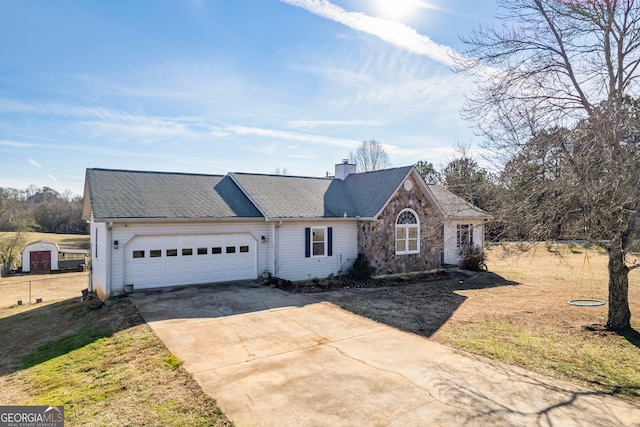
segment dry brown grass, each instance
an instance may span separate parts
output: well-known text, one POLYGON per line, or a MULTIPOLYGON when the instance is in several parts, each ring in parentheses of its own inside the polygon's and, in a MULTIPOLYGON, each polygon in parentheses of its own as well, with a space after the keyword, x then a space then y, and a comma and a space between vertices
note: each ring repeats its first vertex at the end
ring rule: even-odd
POLYGON ((559 247, 559 254, 548 251, 544 244, 520 254, 513 248, 494 248, 489 251, 489 273, 481 273, 469 278, 381 289, 351 290, 326 293, 323 297, 351 311, 408 331, 491 358, 640 402, 640 333, 640 270, 631 271, 629 296, 633 330, 620 334, 605 330, 607 306, 582 308, 569 305, 567 301, 574 298, 594 298, 607 300, 607 256, 594 249, 559 247))
MULTIPOLYGON (((516 288, 502 287, 486 289, 458 291, 468 298, 450 320, 462 322, 495 319, 509 317, 511 322, 524 325, 534 330, 575 331, 587 326, 606 323, 607 306, 580 308, 567 304, 568 300, 576 298, 593 298, 608 301, 607 255, 597 248, 586 249, 581 246, 574 247, 572 252, 566 245, 555 246, 550 252, 542 243, 522 254, 513 248, 497 247, 489 250, 488 266, 490 271, 519 284, 516 288)), ((636 313, 635 326, 639 326, 640 304, 640 271, 634 270, 629 275, 630 285, 629 297, 631 310, 636 313)))
MULTIPOLYGON (((65 409, 65 426, 95 425, 123 426, 128 425, 173 426, 227 426, 232 425, 219 410, 214 400, 204 393, 193 379, 147 325, 131 302, 126 298, 110 300, 103 308, 92 308, 92 301, 82 302, 77 298, 52 300, 42 304, 8 308, 0 307, 0 335, 2 342, 0 349, 0 405, 63 405, 65 409)), ((63 289, 62 281, 73 275, 53 275, 63 289)), ((71 283, 66 286, 66 292, 76 292, 76 287, 71 283)))
POLYGON ((0 278, 0 318, 13 315, 30 309, 37 308, 35 302, 37 298, 42 298, 40 305, 46 305, 57 301, 75 297, 80 298, 82 294, 81 291, 88 288, 89 280, 88 273, 65 273, 63 274, 32 275, 14 276, 0 278), (22 306, 17 305, 18 300, 22 301, 22 306), (29 297, 31 294, 31 306, 29 303, 29 297))
POLYGON ((27 244, 41 240, 57 243, 61 248, 72 249, 89 249, 90 245, 90 235, 64 234, 44 233, 36 232, 25 232, 25 241, 27 244))

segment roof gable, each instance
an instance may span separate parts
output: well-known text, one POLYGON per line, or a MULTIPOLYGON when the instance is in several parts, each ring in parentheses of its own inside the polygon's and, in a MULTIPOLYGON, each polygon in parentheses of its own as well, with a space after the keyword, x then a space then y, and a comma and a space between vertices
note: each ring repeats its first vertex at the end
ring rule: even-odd
POLYGON ((393 196, 406 177, 413 168, 411 165, 404 167, 387 169, 348 175, 345 181, 348 191, 352 198, 352 201, 358 212, 358 216, 365 218, 373 218, 382 210, 393 196))

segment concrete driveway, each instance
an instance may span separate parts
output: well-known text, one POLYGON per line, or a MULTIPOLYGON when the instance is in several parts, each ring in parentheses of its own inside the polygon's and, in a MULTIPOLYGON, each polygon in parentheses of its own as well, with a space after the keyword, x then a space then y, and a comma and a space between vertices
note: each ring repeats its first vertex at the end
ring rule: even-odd
POLYGON ((237 426, 512 426, 640 426, 640 408, 627 402, 520 369, 467 354, 425 339, 352 314, 330 303, 302 295, 293 295, 253 283, 244 282, 138 292, 133 297, 133 301, 152 328, 207 393, 217 400, 220 407, 237 426))

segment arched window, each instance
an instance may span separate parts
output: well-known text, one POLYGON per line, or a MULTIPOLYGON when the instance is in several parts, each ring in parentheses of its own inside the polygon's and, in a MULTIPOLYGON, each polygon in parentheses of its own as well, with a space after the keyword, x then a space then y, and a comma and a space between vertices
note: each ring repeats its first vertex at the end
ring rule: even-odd
POLYGON ((407 254, 414 254, 420 252, 419 238, 420 234, 420 226, 418 217, 416 213, 409 209, 404 209, 398 216, 396 222, 396 255, 407 254))

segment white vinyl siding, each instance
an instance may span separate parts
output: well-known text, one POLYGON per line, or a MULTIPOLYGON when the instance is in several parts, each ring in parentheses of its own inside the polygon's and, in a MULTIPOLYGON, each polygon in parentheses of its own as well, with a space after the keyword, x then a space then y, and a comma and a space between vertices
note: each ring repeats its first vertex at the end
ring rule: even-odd
MULTIPOLYGON (((249 247, 249 254, 256 256, 257 266, 255 276, 260 277, 266 270, 274 276, 294 280, 302 280, 316 277, 321 278, 347 271, 357 256, 357 225, 356 221, 284 222, 280 223, 257 221, 255 222, 236 222, 209 224, 198 223, 194 224, 155 223, 157 224, 114 223, 111 231, 107 230, 106 223, 92 223, 92 249, 94 245, 93 236, 96 226, 99 231, 99 246, 100 256, 98 260, 93 259, 94 267, 95 284, 105 290, 106 295, 123 293, 125 274, 125 256, 134 257, 129 243, 139 236, 200 236, 219 234, 250 234, 255 241, 255 250, 249 247), (326 256, 305 258, 305 228, 327 228, 332 227, 332 255, 328 256, 328 248, 324 248, 326 256), (115 239, 119 242, 117 250, 112 243, 115 239), (108 275, 106 269, 107 261, 111 267, 108 275)), ((161 250, 161 256, 152 260, 165 260, 180 259, 183 247, 177 242, 173 244, 166 243, 161 246, 141 248, 136 250, 144 250, 145 260, 150 261, 150 249, 161 250)), ((191 248, 193 263, 214 256, 214 249, 219 247, 222 255, 226 255, 227 245, 214 246, 207 244, 200 244, 196 242, 191 248), (207 248, 207 255, 198 255, 198 248, 207 248)), ((236 247, 237 255, 245 254, 241 244, 236 247)), ((325 241, 329 237, 326 232, 325 241)))
POLYGON ((457 264, 461 261, 460 250, 458 246, 458 225, 472 225, 472 238, 474 246, 482 246, 484 242, 484 222, 480 221, 466 220, 463 219, 455 221, 447 221, 444 225, 443 241, 444 245, 444 263, 449 264, 457 264))
POLYGON ((107 246, 107 238, 108 232, 106 223, 91 221, 90 226, 91 234, 90 238, 91 246, 91 283, 92 289, 97 293, 100 298, 104 298, 110 294, 110 289, 107 274, 107 251, 110 249, 107 246), (99 256, 96 259, 96 251, 99 256))
MULTIPOLYGON (((320 223, 298 222, 284 222, 276 228, 277 242, 275 261, 275 276, 293 280, 304 280, 312 278, 324 278, 332 274, 338 274, 345 271, 350 267, 357 256, 357 225, 356 221, 332 222, 324 221, 320 223), (330 226, 332 230, 332 256, 326 256, 328 250, 325 246, 325 256, 306 257, 307 250, 305 246, 305 228, 315 229, 320 228, 327 230, 330 226)), ((325 242, 329 234, 325 233, 325 242)))

